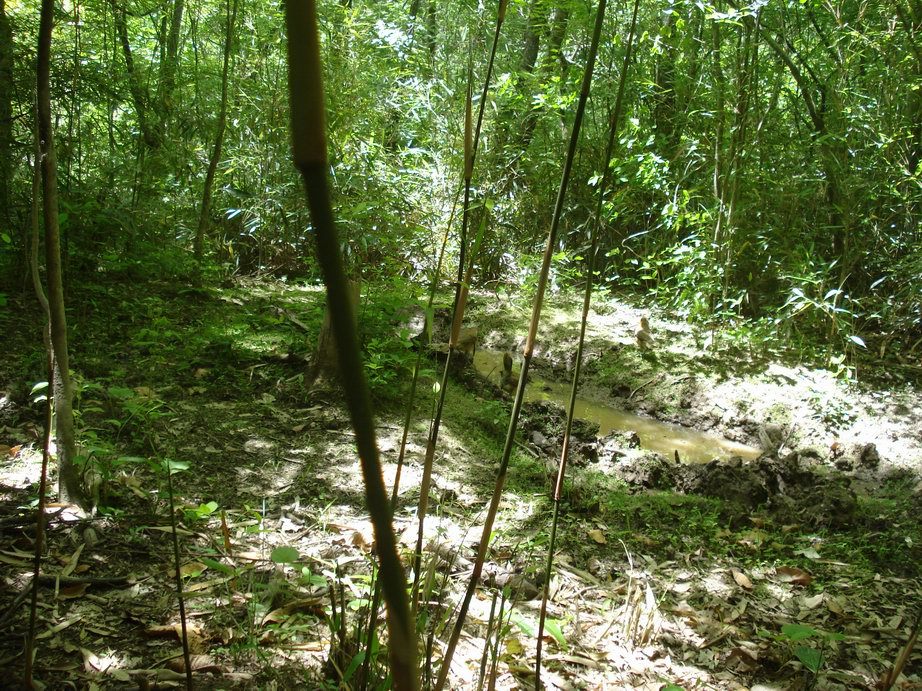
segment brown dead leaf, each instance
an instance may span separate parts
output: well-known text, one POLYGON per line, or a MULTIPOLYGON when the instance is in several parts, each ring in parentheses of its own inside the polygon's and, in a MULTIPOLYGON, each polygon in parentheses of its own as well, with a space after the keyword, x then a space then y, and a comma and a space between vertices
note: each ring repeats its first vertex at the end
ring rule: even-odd
POLYGON ((728 655, 726 661, 727 667, 731 669, 741 669, 745 671, 751 671, 758 667, 758 656, 756 651, 739 646, 732 649, 728 655))
MULTIPOLYGON (((222 674, 224 670, 210 655, 199 654, 190 656, 190 665, 193 672, 218 674, 222 674)), ((185 673, 185 663, 184 658, 180 657, 169 661, 166 664, 167 668, 173 671, 181 673, 185 673)))
POLYGON ((751 590, 753 587, 751 580, 742 572, 738 569, 732 567, 731 572, 735 582, 741 587, 747 590, 751 590))
POLYGON ((826 598, 826 605, 828 610, 834 614, 843 615, 845 611, 843 606, 837 597, 830 596, 826 598))
POLYGON ((324 613, 324 602, 322 598, 318 597, 313 597, 295 601, 274 610, 266 614, 262 621, 263 625, 282 621, 287 618, 296 613, 304 613, 311 614, 318 617, 323 617, 324 613))
POLYGON ((85 593, 89 585, 88 583, 76 583, 62 587, 58 592, 58 599, 75 599, 83 596, 85 593))
POLYGON ((598 544, 603 545, 608 543, 602 531, 598 529, 593 529, 588 531, 588 535, 592 540, 598 544))
POLYGON ((823 603, 824 599, 824 593, 819 593, 811 597, 807 597, 803 599, 802 604, 806 609, 814 609, 823 603))
POLYGON ((306 427, 306 424, 300 424, 291 428, 291 431, 295 433, 299 433, 303 431, 306 427))
POLYGON ((181 577, 198 576, 208 568, 204 563, 194 561, 183 565, 180 568, 180 573, 181 577))
POLYGON ((808 572, 796 567, 783 566, 776 568, 776 574, 781 582, 790 583, 794 585, 807 586, 811 584, 813 579, 812 575, 808 572))

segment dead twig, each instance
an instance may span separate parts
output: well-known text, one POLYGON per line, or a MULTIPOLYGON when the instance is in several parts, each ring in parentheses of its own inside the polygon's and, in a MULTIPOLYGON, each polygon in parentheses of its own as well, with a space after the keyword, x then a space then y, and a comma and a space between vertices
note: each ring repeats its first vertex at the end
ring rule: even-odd
POLYGON ((653 377, 647 381, 637 387, 631 391, 627 399, 630 400, 640 391, 646 387, 659 379, 661 375, 658 374, 653 377))

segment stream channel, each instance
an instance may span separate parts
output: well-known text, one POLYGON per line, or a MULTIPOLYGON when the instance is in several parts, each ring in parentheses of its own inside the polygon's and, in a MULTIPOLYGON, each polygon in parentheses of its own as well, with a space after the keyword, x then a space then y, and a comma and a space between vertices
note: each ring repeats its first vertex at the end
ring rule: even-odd
MULTIPOLYGON (((670 459, 674 458, 677 451, 682 462, 701 463, 738 456, 747 459, 754 459, 762 453, 760 449, 726 439, 716 435, 702 433, 685 427, 622 411, 604 403, 577 395, 574 417, 599 424, 599 436, 603 437, 614 431, 636 432, 643 448, 656 452, 670 459)), ((568 409, 572 384, 545 380, 530 371, 528 384, 525 391, 525 401, 550 401, 568 409)), ((481 375, 494 382, 498 382, 502 366, 503 353, 499 351, 479 350, 474 355, 474 366, 481 375)), ((521 366, 517 361, 512 376, 517 377, 521 366)))

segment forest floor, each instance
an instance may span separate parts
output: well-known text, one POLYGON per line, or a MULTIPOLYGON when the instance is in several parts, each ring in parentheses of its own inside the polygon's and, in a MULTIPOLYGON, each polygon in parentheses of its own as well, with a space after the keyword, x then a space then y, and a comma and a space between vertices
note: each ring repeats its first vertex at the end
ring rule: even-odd
MULTIPOLYGON (((922 400, 919 368, 861 364, 858 384, 742 334, 698 332, 665 314, 649 311, 656 347, 639 352, 633 338, 640 310, 610 297, 595 306, 588 331, 582 395, 603 406, 630 411, 762 449, 756 458, 691 463, 645 448, 643 435, 623 428, 599 437, 593 424, 578 424, 563 496, 541 679, 549 689, 870 689, 893 664, 919 616, 922 588, 922 400)), ((315 288, 251 279, 208 290, 181 290, 164 284, 102 283, 73 286, 69 314, 79 436, 96 487, 97 512, 87 517, 67 506, 50 506, 46 575, 39 593, 37 678, 49 688, 166 688, 184 685, 165 461, 171 458, 186 613, 197 688, 337 688, 355 683, 356 630, 367 611, 373 546, 348 416, 334 387, 304 384, 323 315, 323 293, 315 288)), ((534 687, 535 632, 553 505, 550 495, 560 451, 563 409, 538 401, 526 404, 481 588, 475 597, 451 671, 450 689, 474 688, 493 673, 497 689, 534 687), (500 643, 486 655, 493 603, 500 643)), ((510 401, 490 371, 459 370, 448 388, 426 530, 426 612, 435 631, 430 671, 437 670, 455 607, 466 585, 509 419, 510 401)), ((6 347, 0 371, 0 688, 15 688, 21 671, 34 529, 29 511, 37 496, 43 407, 29 391, 44 376, 40 320, 28 301, 11 296, 0 316, 6 347)), ((388 485, 395 479, 413 350, 407 327, 417 312, 399 289, 370 285, 359 318, 378 416, 379 441, 388 485)), ((406 557, 416 542, 416 507, 439 357, 423 357, 425 372, 413 417, 394 520, 406 557)), ((581 297, 553 295, 544 313, 533 370, 545 381, 566 382, 572 373, 581 297)), ((473 298, 469 319, 478 326, 481 349, 520 351, 531 305, 490 293, 473 298)), ((922 688, 922 650, 910 657, 896 688, 922 688)), ((373 648, 372 674, 380 675, 386 660, 373 648)))

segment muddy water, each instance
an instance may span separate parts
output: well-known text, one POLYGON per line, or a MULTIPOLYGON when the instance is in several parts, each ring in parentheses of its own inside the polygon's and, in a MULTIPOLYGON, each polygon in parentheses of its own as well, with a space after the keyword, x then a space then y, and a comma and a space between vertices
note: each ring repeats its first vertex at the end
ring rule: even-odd
MULTIPOLYGON (((642 447, 659 453, 672 459, 677 451, 681 460, 687 462, 705 462, 737 456, 749 459, 757 457, 760 453, 759 449, 680 426, 625 412, 602 403, 578 396, 575 408, 575 417, 600 424, 599 436, 604 436, 613 431, 633 431, 638 434, 642 447)), ((571 384, 543 380, 532 373, 525 395, 526 401, 553 401, 566 409, 569 403, 571 384)), ((502 353, 493 351, 477 351, 474 360, 476 370, 494 382, 498 381, 502 365, 502 353)), ((516 377, 520 368, 517 361, 514 370, 516 377)))

